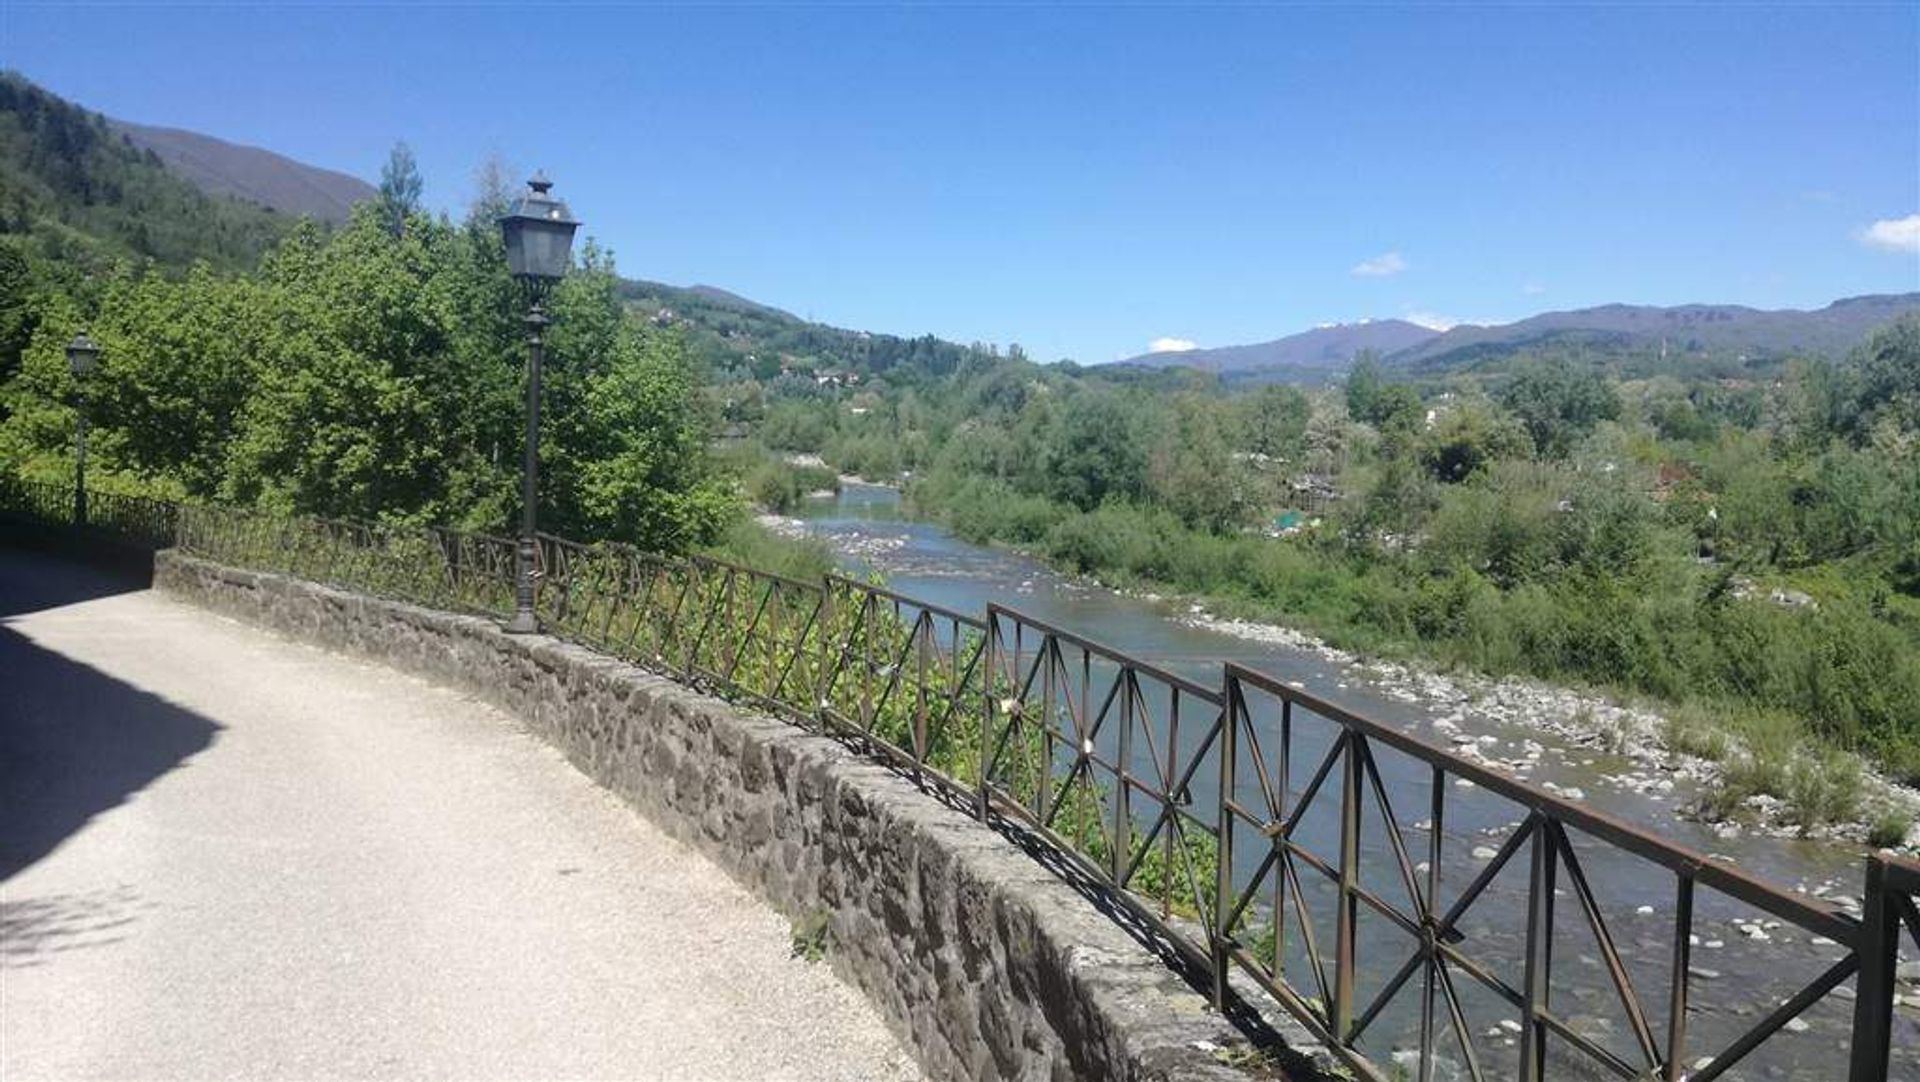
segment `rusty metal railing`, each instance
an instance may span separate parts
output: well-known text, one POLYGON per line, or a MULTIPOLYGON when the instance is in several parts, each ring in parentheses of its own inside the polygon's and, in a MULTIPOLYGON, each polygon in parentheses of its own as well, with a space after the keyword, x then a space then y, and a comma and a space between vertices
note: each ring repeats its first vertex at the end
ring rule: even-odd
MULTIPOLYGON (((1883 855, 1869 857, 1859 913, 1694 850, 1237 662, 1221 666, 1217 682, 1179 674, 999 604, 977 618, 841 574, 804 582, 705 557, 668 558, 621 545, 539 539, 539 616, 549 632, 752 703, 855 744, 972 812, 1041 840, 1080 883, 1092 883, 1175 954, 1221 1007, 1270 1004, 1297 1019, 1363 1079, 1606 1077, 1701 1082, 1733 1075, 1756 1050, 1796 1042, 1816 1078, 1874 1082, 1891 1077, 1897 1032, 1911 1040, 1915 1024, 1897 1013, 1902 942, 1920 952, 1920 864, 1883 855), (1732 1009, 1703 1010, 1717 977, 1697 964, 1730 914, 1744 934, 1806 937, 1802 973, 1783 960, 1734 988, 1732 1009), (1815 1010, 1831 1024, 1813 1047, 1803 1030, 1815 1010), (1594 1025, 1598 1003, 1619 1023, 1594 1025), (1658 905, 1622 902, 1623 888, 1658 905)), ((513 541, 451 530, 388 527, 102 497, 91 529, 169 541, 193 554, 434 607, 503 618, 512 610, 513 541)), ((68 524, 69 492, 0 482, 0 512, 68 524)))
POLYGON ((986 624, 986 667, 990 675, 983 715, 982 762, 978 780, 979 814, 1003 813, 1044 836, 1157 930, 1194 965, 1219 973, 1213 950, 1218 841, 1217 818, 1198 807, 1193 787, 1213 756, 1223 725, 1219 691, 1009 608, 990 604, 986 624))
MULTIPOLYGON (((1229 959, 1331 1046, 1352 1051, 1387 1008, 1417 980, 1420 1080, 1429 1079, 1441 1023, 1449 1023, 1468 1077, 1490 1077, 1462 1005, 1458 980, 1475 981, 1520 1016, 1514 1078, 1550 1078, 1547 1052, 1551 1041, 1613 1077, 1703 1082, 1720 1077, 1850 977, 1886 940, 1838 907, 1773 886, 1739 869, 1339 706, 1239 664, 1225 666, 1228 719, 1221 765, 1222 884, 1235 883, 1232 895, 1222 894, 1218 922, 1229 959), (1843 954, 1724 1040, 1703 1047, 1689 1032, 1689 1000, 1694 984, 1695 898, 1706 889, 1833 943, 1843 954), (1672 919, 1663 1000, 1638 988, 1575 838, 1635 856, 1671 879, 1672 919), (1609 1048, 1571 1022, 1551 1001, 1565 962, 1553 950, 1565 899, 1569 899, 1628 1029, 1628 1049, 1609 1048), (1517 986, 1464 939, 1462 925, 1506 867, 1525 862, 1523 964, 1517 986), (1478 851, 1478 868, 1450 901, 1441 890, 1446 867, 1464 862, 1446 847, 1450 790, 1481 790, 1515 808, 1522 818, 1495 852, 1478 851), (1371 996, 1355 988, 1365 947, 1355 932, 1364 911, 1376 913, 1411 943, 1371 996), (1427 771, 1425 818, 1410 827, 1396 807, 1377 760, 1386 749, 1427 771), (1368 810, 1390 864, 1397 893, 1362 880, 1363 817, 1368 810), (1336 802, 1332 857, 1301 838, 1302 827, 1318 802, 1336 802), (1332 943, 1318 941, 1303 878, 1316 876, 1331 888, 1319 896, 1335 910, 1332 943), (1284 972, 1290 910, 1314 996, 1305 995, 1284 972), (1306 758, 1303 784, 1296 748, 1309 725, 1331 731, 1323 749, 1306 758), (1236 865, 1243 830, 1258 838, 1264 851, 1249 874, 1236 865), (1249 918, 1263 897, 1269 929, 1249 918)), ((1870 865, 1888 884, 1904 917, 1913 918, 1914 865, 1877 856, 1870 865)), ((1854 1056, 1885 1055, 1887 1029, 1856 1031, 1854 1056)), ((1859 989, 1860 1002, 1891 1002, 1891 988, 1880 1000, 1859 989)), ((1378 1078, 1378 1070, 1356 1058, 1355 1066, 1378 1078)))

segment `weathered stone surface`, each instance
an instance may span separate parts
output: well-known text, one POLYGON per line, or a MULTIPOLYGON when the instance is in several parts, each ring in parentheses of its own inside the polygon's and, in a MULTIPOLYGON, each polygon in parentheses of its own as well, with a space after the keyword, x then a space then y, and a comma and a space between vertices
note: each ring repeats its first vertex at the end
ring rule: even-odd
POLYGON ((185 600, 320 645, 363 656, 460 688, 515 714, 587 774, 666 830, 694 847, 791 917, 829 913, 829 960, 839 974, 866 993, 935 1079, 1242 1079, 1209 1051, 1244 1039, 1197 993, 1079 895, 994 832, 837 743, 691 690, 666 678, 550 638, 507 636, 489 621, 358 596, 276 575, 238 570, 165 551, 155 559, 155 585, 185 600))

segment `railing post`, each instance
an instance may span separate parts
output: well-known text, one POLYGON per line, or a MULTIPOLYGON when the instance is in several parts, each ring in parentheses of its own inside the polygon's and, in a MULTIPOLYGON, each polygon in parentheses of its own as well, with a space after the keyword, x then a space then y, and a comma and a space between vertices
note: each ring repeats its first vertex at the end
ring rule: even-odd
POLYGON ((1233 819, 1231 804, 1237 772, 1237 737, 1240 712, 1240 686, 1230 667, 1223 666, 1221 688, 1222 730, 1220 736, 1220 770, 1216 806, 1217 826, 1215 915, 1209 943, 1214 970, 1213 995, 1215 1009, 1224 1011, 1229 987, 1228 922, 1233 902, 1233 819))
POLYGON ((982 697, 982 725, 978 759, 978 780, 977 818, 984 822, 988 820, 990 808, 989 782, 991 767, 994 708, 998 682, 998 625, 993 609, 989 605, 985 619, 985 638, 983 646, 984 668, 984 693, 982 697))
POLYGON ((1662 1078, 1667 1082, 1679 1082, 1684 1070, 1684 1049, 1686 1041, 1692 918, 1694 895, 1694 882, 1691 872, 1683 872, 1678 876, 1676 892, 1668 1036, 1662 1078))
POLYGON ((1520 1079, 1524 1082, 1544 1082, 1547 1029, 1542 1017, 1549 1005, 1549 995, 1554 917, 1555 853, 1545 817, 1536 811, 1531 819, 1533 828, 1525 961, 1524 992, 1527 1002, 1521 1045, 1520 1079))
POLYGON ((1334 1039, 1341 1045, 1347 1044, 1351 1028, 1357 963, 1358 886, 1361 819, 1362 760, 1358 743, 1361 737, 1350 730, 1343 754, 1340 852, 1336 941, 1334 1005, 1330 1015, 1334 1039))
POLYGON ((1899 913, 1892 905, 1886 881, 1887 867, 1885 858, 1875 855, 1868 859, 1859 942, 1855 945, 1859 963, 1852 1037, 1850 1082, 1885 1082, 1890 1068, 1891 1019, 1899 927, 1899 913))

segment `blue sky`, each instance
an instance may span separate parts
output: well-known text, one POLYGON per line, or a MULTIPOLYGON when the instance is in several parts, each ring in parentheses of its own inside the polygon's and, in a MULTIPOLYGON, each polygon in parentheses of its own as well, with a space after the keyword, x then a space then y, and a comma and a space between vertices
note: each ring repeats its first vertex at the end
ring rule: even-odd
POLYGON ((839 326, 1022 345, 1037 359, 1115 360, 1163 339, 1224 346, 1367 317, 1486 320, 1614 301, 1816 307, 1844 295, 1920 289, 1920 4, 1355 7, 706 6, 562 5, 46 6, 8 0, 0 6, 0 62, 89 107, 130 120, 195 129, 373 179, 397 138, 415 147, 431 206, 460 210, 483 157, 544 169, 629 276, 714 284, 839 326))

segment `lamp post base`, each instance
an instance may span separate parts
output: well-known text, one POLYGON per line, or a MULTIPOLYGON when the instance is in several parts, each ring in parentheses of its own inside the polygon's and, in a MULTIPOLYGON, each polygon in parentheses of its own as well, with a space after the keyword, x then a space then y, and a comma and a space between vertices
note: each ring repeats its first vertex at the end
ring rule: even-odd
POLYGON ((517 612, 504 626, 504 632, 511 634, 534 634, 539 632, 539 627, 537 619, 532 612, 517 612))

